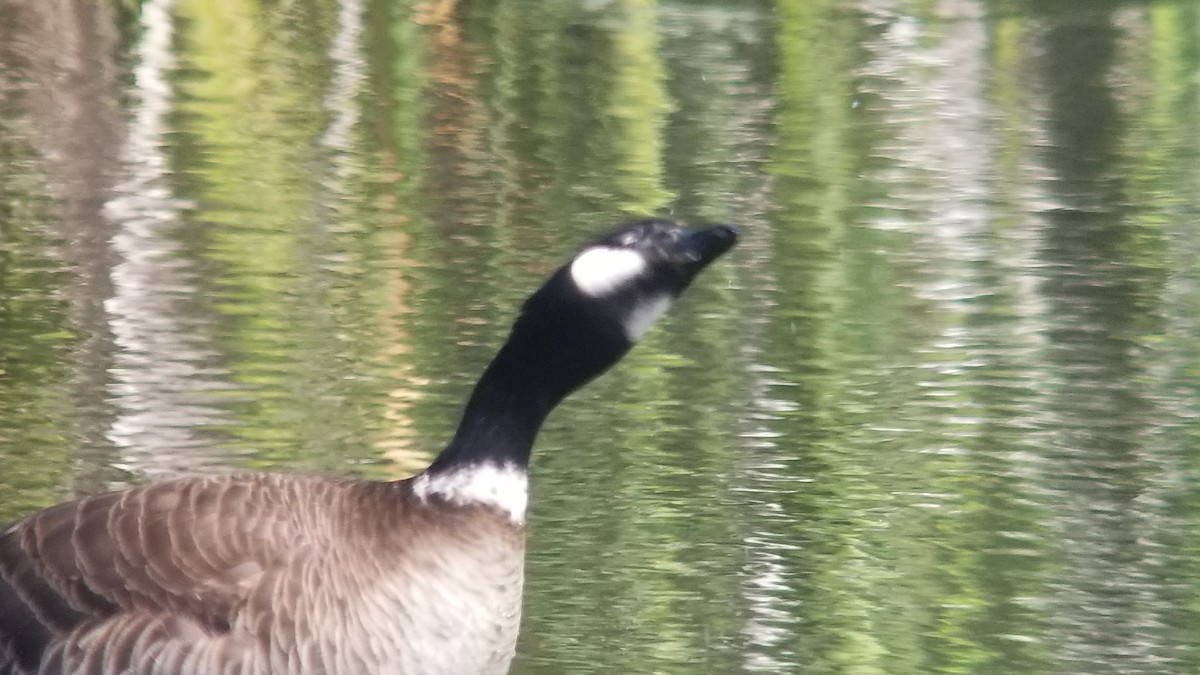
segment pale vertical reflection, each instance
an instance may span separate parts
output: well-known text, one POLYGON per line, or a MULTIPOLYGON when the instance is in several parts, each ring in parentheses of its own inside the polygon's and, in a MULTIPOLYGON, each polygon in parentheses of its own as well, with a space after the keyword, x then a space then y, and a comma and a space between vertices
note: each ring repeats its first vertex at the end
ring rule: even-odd
MULTIPOLYGON (((797 665, 794 651, 786 647, 794 636, 797 619, 784 599, 795 591, 787 559, 794 556, 799 547, 788 542, 787 527, 793 518, 775 496, 796 489, 794 477, 787 475, 780 461, 779 434, 771 428, 771 422, 780 420, 782 414, 795 410, 796 403, 773 394, 776 388, 788 384, 773 377, 780 369, 755 361, 747 373, 753 389, 750 409, 742 422, 742 447, 752 453, 754 457, 743 470, 749 481, 737 490, 757 492, 749 502, 756 527, 744 536, 742 543, 746 558, 742 585, 747 614, 741 629, 748 643, 744 651, 744 668, 750 672, 791 672, 797 665), (779 525, 778 531, 772 529, 772 525, 779 525)), ((755 359, 759 350, 746 340, 743 355, 755 359)))
POLYGON ((795 478, 787 472, 786 457, 792 450, 778 445, 781 433, 775 430, 783 415, 796 410, 796 403, 778 389, 791 385, 780 377, 781 369, 766 363, 762 347, 766 341, 765 334, 777 303, 773 299, 781 290, 771 274, 770 256, 773 247, 769 230, 761 228, 754 239, 741 244, 748 268, 755 270, 756 286, 740 291, 753 297, 749 302, 757 311, 749 313, 742 326, 740 361, 750 364, 745 374, 751 386, 749 406, 738 421, 741 455, 746 458, 732 489, 743 494, 754 526, 742 539, 745 561, 741 586, 747 614, 740 630, 748 642, 744 652, 744 668, 749 672, 791 672, 797 665, 789 648, 798 619, 785 599, 794 592, 788 561, 798 547, 788 541, 787 529, 793 517, 780 501, 780 496, 795 490, 795 478))
POLYGON ((889 188, 883 202, 872 205, 881 207, 880 216, 872 223, 876 228, 901 230, 918 236, 918 244, 932 249, 924 259, 940 260, 937 271, 922 280, 921 294, 934 301, 954 303, 979 292, 972 282, 970 263, 988 258, 988 252, 980 245, 987 231, 989 190, 983 179, 988 176, 994 150, 983 90, 986 73, 986 41, 976 3, 953 0, 940 3, 941 14, 958 15, 944 26, 944 33, 932 42, 918 18, 904 15, 885 16, 879 3, 870 3, 877 18, 887 24, 879 39, 867 44, 872 57, 862 71, 873 90, 886 101, 882 108, 885 141, 875 151, 888 160, 877 179, 889 188))
MULTIPOLYGON (((989 310, 988 298, 1004 291, 1012 300, 1012 306, 1002 307, 1020 325, 1007 328, 1025 342, 1005 357, 1030 357, 1036 352, 1036 318, 1041 304, 1036 295, 1037 277, 1031 274, 1036 235, 1032 228, 1016 226, 997 232, 990 177, 994 175, 997 149, 992 115, 984 88, 989 76, 988 43, 981 4, 964 0, 947 0, 938 4, 936 15, 942 20, 932 41, 917 18, 901 15, 887 16, 880 3, 868 3, 874 16, 888 24, 878 40, 868 43, 872 57, 863 71, 873 91, 887 102, 881 106, 886 141, 876 152, 888 161, 875 180, 887 187, 887 197, 871 205, 879 209, 870 225, 878 229, 901 231, 912 236, 912 250, 895 253, 902 260, 909 255, 921 271, 913 281, 916 295, 933 306, 936 319, 928 324, 937 335, 920 357, 928 373, 923 382, 928 405, 941 412, 943 429, 956 428, 967 437, 978 420, 956 414, 955 408, 936 403, 938 397, 953 401, 952 389, 965 383, 955 377, 977 369, 980 346, 988 346, 980 328, 966 324, 968 316, 989 310), (996 288, 995 278, 1014 279, 1012 288, 996 288), (999 277, 987 273, 998 268, 1005 270, 999 277)), ((933 454, 962 452, 950 436, 946 446, 922 449, 933 454)))
MULTIPOLYGON (((366 64, 362 51, 364 6, 360 0, 341 0, 338 15, 338 29, 331 42, 327 56, 333 65, 333 75, 323 102, 329 121, 319 140, 320 146, 330 153, 330 175, 321 181, 322 190, 318 197, 319 210, 316 226, 341 231, 357 229, 349 214, 342 213, 339 205, 354 202, 347 186, 359 169, 355 143, 361 120, 359 98, 367 81, 366 64)), ((408 336, 403 329, 403 323, 395 319, 408 313, 406 301, 409 287, 402 271, 416 264, 406 258, 410 240, 399 228, 399 219, 392 218, 388 230, 381 233, 382 244, 388 252, 384 302, 383 335, 388 363, 396 364, 391 380, 403 385, 388 391, 384 414, 387 423, 373 442, 382 455, 393 462, 399 475, 409 475, 428 463, 428 458, 414 448, 414 435, 410 409, 421 394, 410 367, 401 357, 409 351, 408 336)))
POLYGON ((332 187, 336 193, 344 193, 344 183, 353 167, 350 161, 353 157, 353 133, 357 127, 360 116, 357 100, 365 80, 365 62, 361 54, 362 24, 363 7, 360 0, 342 0, 339 6, 338 19, 338 30, 333 39, 328 54, 333 67, 333 76, 324 101, 324 106, 329 115, 330 121, 320 139, 320 145, 334 152, 333 164, 336 182, 332 187))
POLYGON ((188 311, 196 290, 194 282, 196 273, 173 234, 184 205, 172 195, 169 187, 164 120, 172 102, 172 91, 165 75, 173 68, 171 0, 150 0, 141 7, 142 36, 135 49, 136 63, 132 88, 132 115, 121 157, 121 176, 104 210, 116 229, 112 247, 120 260, 112 271, 113 295, 104 303, 117 351, 110 372, 110 392, 116 413, 109 434, 127 470, 146 475, 160 475, 196 470, 206 464, 221 463, 198 430, 201 426, 227 424, 218 411, 203 404, 202 392, 225 387, 213 351, 206 345, 206 324, 188 311))
MULTIPOLYGON (((869 91, 878 95, 881 121, 878 172, 867 177, 886 189, 868 226, 903 234, 889 254, 898 266, 912 269, 911 291, 922 309, 922 338, 895 368, 911 372, 917 388, 892 416, 913 428, 900 437, 909 470, 892 494, 900 505, 890 524, 899 531, 916 526, 960 533, 936 554, 945 566, 935 571, 904 560, 895 572, 913 583, 924 582, 922 594, 899 603, 921 603, 934 619, 921 628, 929 658, 959 664, 984 652, 1029 659, 1027 647, 1039 639, 1037 622, 1009 619, 1002 636, 971 633, 971 627, 999 616, 1033 617, 1025 591, 1036 583, 1043 552, 1023 546, 1030 523, 1015 516, 1010 509, 1027 499, 1028 476, 1039 468, 1023 431, 1037 423, 1036 391, 1028 384, 1039 345, 1040 306, 1035 273, 1036 227, 1006 214, 996 202, 1000 145, 987 88, 992 71, 984 4, 965 0, 942 0, 922 20, 903 14, 904 3, 868 3, 872 18, 879 22, 879 38, 866 43, 870 58, 862 72, 869 91), (979 531, 981 522, 1010 521, 1012 532, 979 531), (979 603, 961 603, 970 592, 979 595, 979 603)), ((904 545, 925 546, 909 539, 904 545)))

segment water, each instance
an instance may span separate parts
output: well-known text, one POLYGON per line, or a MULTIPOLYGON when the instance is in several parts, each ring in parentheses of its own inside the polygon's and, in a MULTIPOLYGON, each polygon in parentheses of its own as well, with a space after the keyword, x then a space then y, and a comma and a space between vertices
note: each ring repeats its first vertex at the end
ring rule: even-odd
POLYGON ((1197 673, 1200 664, 1200 234, 1200 10, 1192 3, 845 2, 741 3, 336 2, 1 0, 0 14, 0 522, 68 497, 185 473, 250 468, 393 477, 419 470, 451 433, 462 399, 500 341, 521 299, 582 240, 633 213, 742 224, 745 239, 620 366, 556 411, 536 448, 527 602, 516 673, 1197 673))

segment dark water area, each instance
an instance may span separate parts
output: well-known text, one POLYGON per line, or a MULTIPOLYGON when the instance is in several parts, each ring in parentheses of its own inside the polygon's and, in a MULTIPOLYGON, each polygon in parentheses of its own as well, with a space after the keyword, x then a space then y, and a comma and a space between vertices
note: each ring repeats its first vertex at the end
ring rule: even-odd
POLYGON ((743 244, 709 272, 626 360, 554 413, 535 450, 526 607, 515 673, 959 673, 1188 674, 1200 672, 1200 134, 1200 6, 1190 2, 603 2, 304 0, 297 2, 0 0, 0 522, 69 497, 182 474, 247 468, 395 478, 421 469, 449 438, 466 393, 503 338, 521 300, 582 241, 626 218, 647 214, 743 226, 743 244))

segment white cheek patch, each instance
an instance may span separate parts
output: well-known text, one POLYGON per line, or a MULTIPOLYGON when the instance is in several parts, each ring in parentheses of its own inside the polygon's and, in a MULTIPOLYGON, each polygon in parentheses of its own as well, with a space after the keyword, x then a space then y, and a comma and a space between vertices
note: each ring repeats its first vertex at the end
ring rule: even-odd
POLYGON ((667 311, 672 303, 672 298, 668 295, 659 295, 644 300, 631 311, 625 319, 623 324, 626 335, 631 342, 637 342, 667 311))
POLYGON ((492 506, 508 514, 513 523, 524 524, 528 498, 528 478, 525 471, 511 464, 499 466, 489 462, 467 466, 445 474, 422 474, 413 479, 412 487, 414 494, 423 499, 435 494, 452 503, 465 506, 478 504, 492 506))
POLYGON ((570 267, 570 273, 574 282, 583 293, 592 297, 603 296, 622 286, 646 271, 647 263, 641 254, 634 250, 604 247, 593 247, 583 252, 575 258, 570 267))

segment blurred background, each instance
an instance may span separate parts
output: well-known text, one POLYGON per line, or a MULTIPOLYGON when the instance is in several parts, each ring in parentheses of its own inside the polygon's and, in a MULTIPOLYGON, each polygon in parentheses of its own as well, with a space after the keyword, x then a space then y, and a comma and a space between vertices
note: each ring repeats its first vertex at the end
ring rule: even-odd
POLYGON ((535 452, 526 614, 515 673, 715 673, 894 674, 963 673, 1192 674, 1200 671, 1200 8, 1194 1, 836 0, 669 2, 635 0, 0 0, 0 522, 68 497, 185 473, 259 468, 394 478, 420 470, 451 434, 465 394, 504 336, 521 300, 583 241, 633 215, 742 224, 746 236, 623 363, 553 414, 535 452))

